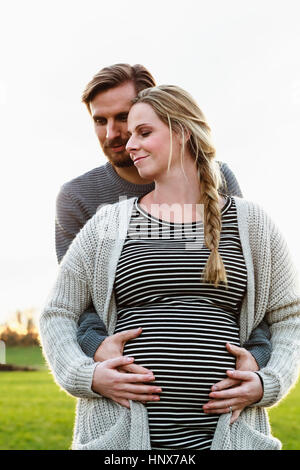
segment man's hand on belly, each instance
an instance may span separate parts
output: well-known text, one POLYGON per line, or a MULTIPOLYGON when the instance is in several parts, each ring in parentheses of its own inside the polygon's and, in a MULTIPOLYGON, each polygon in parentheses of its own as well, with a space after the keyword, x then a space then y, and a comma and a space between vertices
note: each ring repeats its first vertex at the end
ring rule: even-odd
MULTIPOLYGON (((123 354, 125 344, 130 340, 134 339, 139 336, 142 332, 142 328, 138 328, 136 329, 128 330, 108 336, 101 344, 96 351, 94 357, 94 362, 101 362, 118 357, 122 356, 123 354)), ((147 374, 151 373, 151 371, 141 366, 134 364, 127 364, 119 367, 119 371, 140 374, 147 374)))
POLYGON ((129 400, 142 401, 140 402, 158 401, 161 388, 151 385, 145 385, 144 382, 153 382, 155 378, 152 372, 140 374, 136 373, 128 373, 120 372, 120 369, 129 366, 134 367, 133 363, 134 359, 125 356, 121 356, 113 359, 109 359, 98 364, 95 369, 92 384, 92 390, 97 393, 116 402, 125 407, 130 408, 129 400))
MULTIPOLYGON (((215 398, 215 400, 210 400, 204 407, 205 412, 210 409, 205 406, 212 404, 214 405, 214 411, 211 412, 223 414, 222 413, 228 413, 230 404, 224 408, 224 400, 222 400, 223 396, 214 394, 216 392, 237 387, 243 383, 238 378, 234 378, 231 373, 231 376, 215 384, 211 389, 210 398, 215 398)), ((227 343, 226 348, 228 352, 236 357, 236 371, 255 371, 260 370, 255 359, 249 351, 243 348, 227 343)), ((235 422, 243 409, 256 401, 256 400, 251 403, 246 402, 246 404, 234 409, 232 406, 232 411, 231 424, 235 422)), ((233 391, 229 391, 225 398, 233 398, 233 391)), ((239 393, 244 394, 244 389, 240 387, 239 393)), ((241 396, 242 403, 244 403, 244 397, 241 396)))

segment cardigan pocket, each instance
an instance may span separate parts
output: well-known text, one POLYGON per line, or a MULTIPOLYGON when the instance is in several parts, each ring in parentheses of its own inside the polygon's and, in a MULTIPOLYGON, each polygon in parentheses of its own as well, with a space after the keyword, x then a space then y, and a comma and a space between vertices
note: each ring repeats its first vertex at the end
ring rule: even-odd
POLYGON ((104 397, 100 399, 79 399, 77 403, 74 436, 72 446, 73 450, 129 450, 129 440, 131 420, 130 410, 104 397))
POLYGON ((254 408, 246 408, 241 414, 237 421, 230 426, 230 435, 232 450, 280 450, 282 446, 281 442, 278 439, 271 435, 268 420, 265 409, 260 407, 254 408), (264 432, 261 431, 264 427, 264 432))
POLYGON ((230 425, 231 412, 220 416, 215 433, 211 448, 211 450, 281 450, 281 442, 276 438, 271 435, 266 410, 261 407, 254 407, 250 408, 245 408, 240 415, 236 422, 230 425))
POLYGON ((72 450, 151 450, 150 443, 147 412, 145 407, 141 403, 130 401, 130 410, 120 405, 109 399, 103 397, 99 399, 79 399, 77 403, 74 437, 72 445, 72 450))

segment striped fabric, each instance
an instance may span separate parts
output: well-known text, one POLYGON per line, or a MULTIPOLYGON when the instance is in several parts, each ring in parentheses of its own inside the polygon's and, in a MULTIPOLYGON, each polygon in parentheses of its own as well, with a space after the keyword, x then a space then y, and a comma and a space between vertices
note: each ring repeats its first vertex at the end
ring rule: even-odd
POLYGON ((114 287, 118 309, 118 318, 115 333, 142 326, 143 334, 125 345, 124 354, 135 357, 135 362, 153 371, 156 378, 155 384, 162 387, 161 401, 147 403, 151 443, 152 449, 209 449, 219 415, 206 415, 201 408, 207 402, 211 386, 225 377, 227 368, 235 368, 235 361, 225 348, 226 341, 239 346, 238 317, 247 282, 247 273, 239 238, 235 202, 233 198, 228 197, 222 211, 222 229, 219 250, 226 268, 229 289, 221 285, 217 289, 212 285, 200 282, 200 276, 210 251, 204 246, 202 222, 179 224, 160 221, 143 210, 136 199, 127 235, 117 267, 114 287))

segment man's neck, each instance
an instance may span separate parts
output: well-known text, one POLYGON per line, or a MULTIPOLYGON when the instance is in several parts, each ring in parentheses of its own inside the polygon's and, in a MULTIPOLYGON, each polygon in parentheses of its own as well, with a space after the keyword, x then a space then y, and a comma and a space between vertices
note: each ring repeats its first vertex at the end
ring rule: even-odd
POLYGON ((146 180, 141 178, 135 166, 129 167, 117 167, 114 165, 112 165, 117 174, 123 179, 131 183, 136 184, 148 184, 152 183, 152 181, 146 180))

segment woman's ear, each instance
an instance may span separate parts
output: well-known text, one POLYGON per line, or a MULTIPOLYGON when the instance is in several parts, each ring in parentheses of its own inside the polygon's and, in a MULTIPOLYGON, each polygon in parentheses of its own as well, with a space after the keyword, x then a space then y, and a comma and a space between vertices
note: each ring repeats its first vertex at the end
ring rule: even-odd
POLYGON ((188 130, 185 130, 185 143, 186 143, 190 140, 191 134, 192 133, 188 130))
POLYGON ((186 145, 189 140, 191 136, 191 132, 189 130, 185 129, 182 130, 182 135, 181 144, 186 145))

